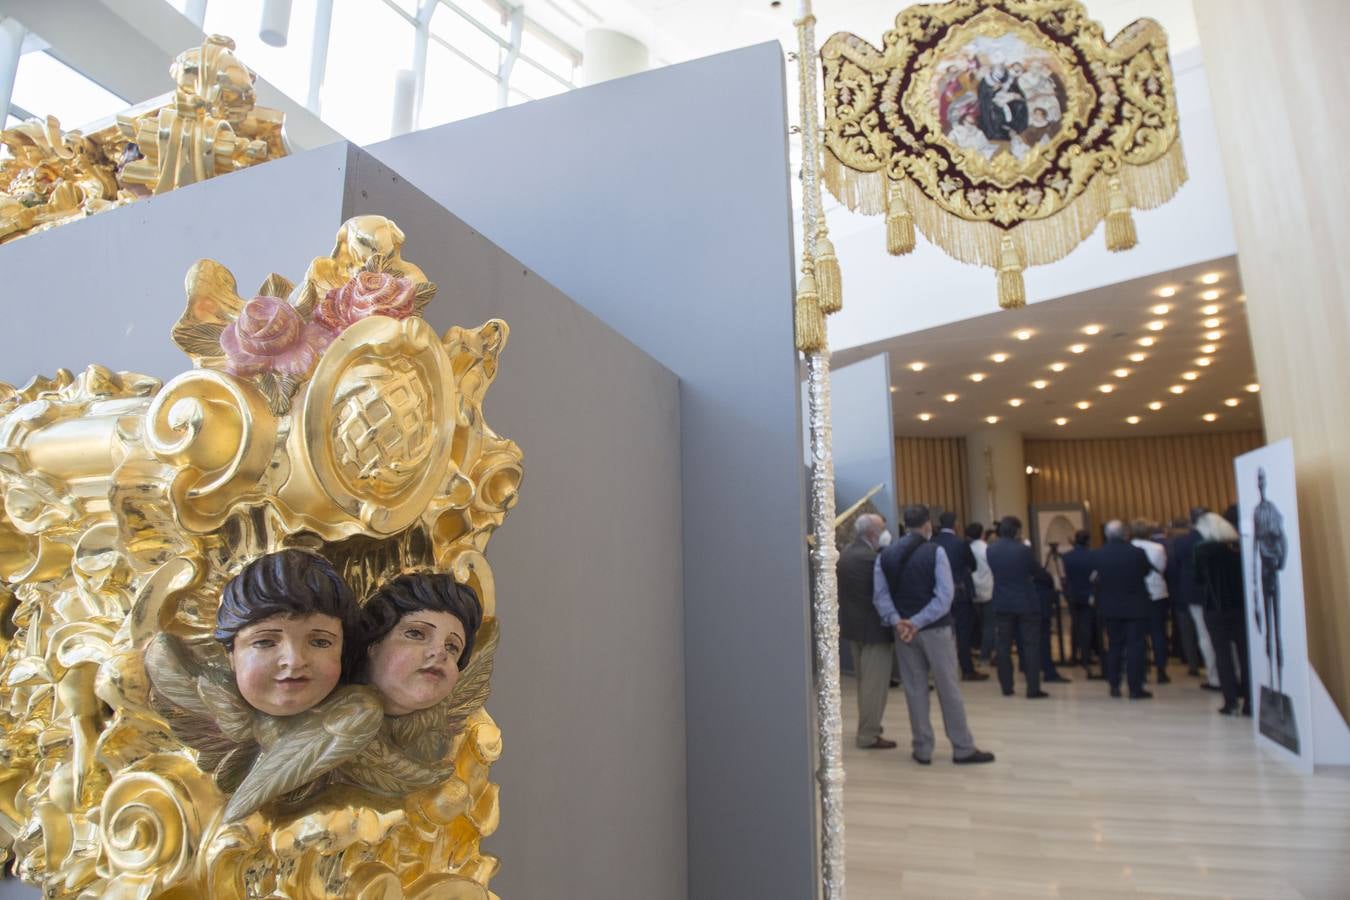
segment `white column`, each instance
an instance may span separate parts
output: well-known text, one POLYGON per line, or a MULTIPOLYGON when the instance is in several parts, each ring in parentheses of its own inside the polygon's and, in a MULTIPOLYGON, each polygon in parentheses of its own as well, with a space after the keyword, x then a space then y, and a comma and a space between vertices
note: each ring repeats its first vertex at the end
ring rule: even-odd
POLYGON ((317 0, 315 12, 315 26, 306 107, 317 116, 321 113, 321 91, 324 78, 331 33, 332 14, 334 0, 317 0))
POLYGON ((292 0, 263 0, 262 13, 259 34, 260 39, 269 46, 278 47, 285 47, 288 40, 289 27, 292 9, 292 0))
POLYGON ((588 85, 637 73, 649 68, 649 54, 647 46, 629 35, 608 29, 594 28, 585 32, 583 44, 582 83, 588 85))
POLYGON ((981 522, 991 528, 1002 516, 1013 515, 1020 519, 1027 530, 1028 508, 1027 479, 1022 435, 1015 430, 993 428, 979 430, 966 435, 969 505, 968 520, 981 522))
POLYGON ((2 128, 12 97, 19 62, 26 33, 25 27, 16 20, 8 17, 0 17, 0 128, 2 128))

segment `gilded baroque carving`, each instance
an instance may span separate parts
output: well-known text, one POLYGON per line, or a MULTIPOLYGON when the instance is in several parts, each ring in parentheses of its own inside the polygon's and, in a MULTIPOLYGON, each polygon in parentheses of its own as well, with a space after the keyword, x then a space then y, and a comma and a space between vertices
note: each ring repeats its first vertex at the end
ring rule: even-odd
POLYGON ((486 898, 498 861, 479 846, 498 826, 498 790, 489 773, 502 748, 501 734, 485 708, 499 632, 487 543, 515 503, 522 475, 520 449, 487 426, 481 408, 509 334, 500 319, 438 335, 419 313, 436 292, 421 270, 401 258, 402 233, 388 219, 363 215, 344 224, 332 253, 314 260, 298 285, 275 274, 247 301, 224 265, 203 259, 187 275, 187 306, 172 335, 196 367, 167 382, 94 366, 0 392, 0 834, 21 875, 53 897, 287 897, 486 898), (352 599, 340 630, 373 614, 370 603, 407 579, 444 578, 473 614, 458 614, 459 672, 439 664, 418 670, 435 689, 425 705, 395 710, 376 675, 360 676, 374 654, 298 707, 264 711, 249 693, 234 643, 222 643, 222 593, 283 551, 321 562, 352 599))

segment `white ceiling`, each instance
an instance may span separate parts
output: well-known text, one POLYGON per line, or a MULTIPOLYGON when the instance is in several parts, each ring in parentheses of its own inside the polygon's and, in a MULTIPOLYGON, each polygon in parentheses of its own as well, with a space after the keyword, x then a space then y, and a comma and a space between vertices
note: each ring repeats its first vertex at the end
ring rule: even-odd
POLYGON ((1036 304, 1020 310, 995 313, 889 339, 834 354, 836 367, 886 351, 891 355, 893 414, 897 436, 957 436, 990 426, 987 416, 998 416, 997 427, 1011 427, 1029 437, 1116 437, 1262 428, 1259 395, 1245 389, 1256 380, 1241 286, 1234 256, 1036 304), (1157 291, 1175 286, 1176 296, 1162 298, 1157 291), (988 376, 978 384, 968 377, 975 371, 988 376), (1219 276, 1213 285, 1200 282, 1205 274, 1219 276), (1142 363, 1129 360, 1130 353, 1147 354, 1142 363), (1201 309, 1212 304, 1220 307, 1213 317, 1201 309), (996 352, 1009 355, 1001 364, 990 359, 996 352), (1049 367, 1059 361, 1068 367, 1058 374, 1049 367), (1151 348, 1138 345, 1140 338, 1154 338, 1151 348), (1203 324, 1211 317, 1221 320, 1215 329, 1203 324), (1149 322, 1165 323, 1160 331, 1148 330, 1149 322), (1102 329, 1090 336, 1083 329, 1094 324, 1102 329), (1218 299, 1203 299, 1206 291, 1219 291, 1218 299), (1162 303, 1171 308, 1164 314, 1151 310, 1162 303), (1032 333, 1025 341, 1015 337, 1023 329, 1032 333), (943 400, 948 392, 959 395, 955 403, 943 400), (1213 330, 1223 334, 1213 341, 1204 336, 1213 330), (1082 400, 1092 404, 1086 411, 1074 406, 1082 400), (911 363, 925 363, 923 371, 912 371, 911 363), (1147 408, 1152 401, 1164 404, 1158 411, 1147 408), (1179 396, 1168 390, 1175 385, 1185 389, 1179 396), (1129 369, 1128 376, 1113 375, 1115 369, 1129 369), (1216 345, 1212 354, 1201 351, 1206 344, 1216 345), (1068 349, 1077 344, 1085 345, 1080 354, 1068 349), (1099 389, 1107 383, 1115 388, 1108 394, 1099 389), (1070 421, 1061 427, 1054 421, 1062 416, 1070 421), (1042 389, 1032 386, 1038 379, 1048 383, 1042 389), (1008 403, 1012 398, 1024 401, 1017 408, 1008 403), (1212 423, 1202 417, 1210 412, 1217 417, 1212 423), (1125 421, 1138 415, 1137 425, 1125 421))

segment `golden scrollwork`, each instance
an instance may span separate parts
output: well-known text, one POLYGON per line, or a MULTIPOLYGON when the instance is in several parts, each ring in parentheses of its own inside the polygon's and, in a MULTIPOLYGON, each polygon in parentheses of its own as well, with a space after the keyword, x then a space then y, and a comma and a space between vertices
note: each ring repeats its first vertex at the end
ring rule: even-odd
POLYGON ((497 640, 495 583, 484 551, 516 500, 522 476, 520 449, 488 427, 481 408, 510 332, 499 319, 438 335, 419 314, 435 292, 420 269, 401 258, 402 232, 386 218, 362 215, 345 223, 331 254, 313 260, 298 285, 275 274, 247 301, 224 266, 203 259, 186 278, 187 305, 172 335, 197 367, 167 381, 95 367, 0 390, 0 836, 22 875, 52 897, 247 897, 494 898, 487 885, 500 864, 480 843, 496 830, 501 810, 489 770, 502 751, 502 735, 485 708, 497 640), (346 684, 309 712, 279 721, 241 704, 212 635, 223 585, 253 559, 287 548, 320 552, 361 599, 405 571, 442 571, 476 591, 484 618, 472 653, 450 698, 420 713, 386 715, 372 687, 346 684))
POLYGON ((257 76, 237 57, 232 39, 212 34, 200 46, 182 52, 169 68, 176 87, 173 93, 116 115, 115 121, 86 135, 78 130, 63 132, 56 117, 29 121, 0 133, 9 158, 0 158, 0 243, 197 182, 287 155, 283 113, 256 105, 253 85, 257 76))

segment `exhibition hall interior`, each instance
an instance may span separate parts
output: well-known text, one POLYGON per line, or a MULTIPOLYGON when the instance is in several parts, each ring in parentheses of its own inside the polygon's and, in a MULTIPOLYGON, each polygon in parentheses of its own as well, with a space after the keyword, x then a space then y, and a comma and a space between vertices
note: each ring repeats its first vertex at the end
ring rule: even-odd
POLYGON ((1350 476, 1350 389, 1340 368, 1350 342, 1345 103, 1350 4, 1334 0, 152 0, 0 0, 0 283, 7 301, 0 374, 0 897, 768 900, 923 898, 1346 898, 1350 876, 1350 476))

